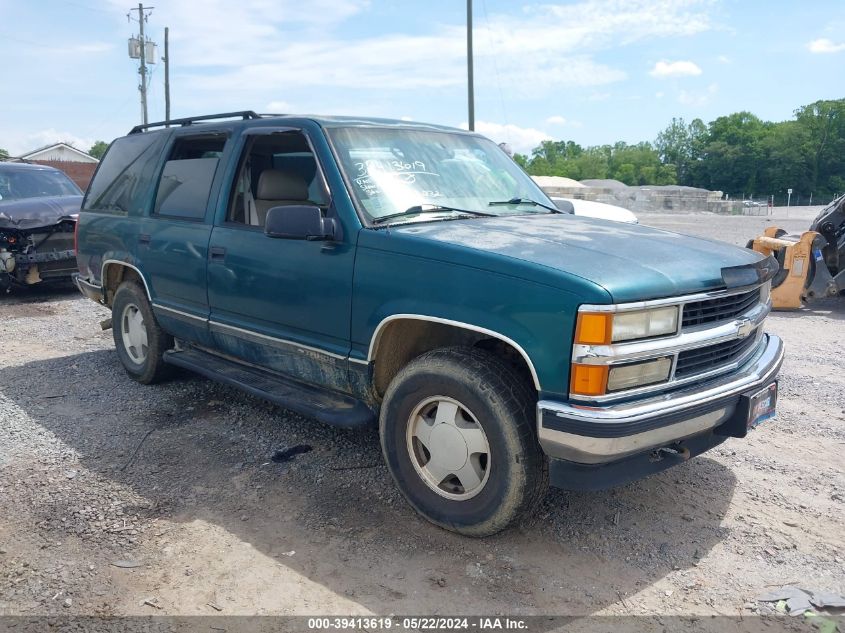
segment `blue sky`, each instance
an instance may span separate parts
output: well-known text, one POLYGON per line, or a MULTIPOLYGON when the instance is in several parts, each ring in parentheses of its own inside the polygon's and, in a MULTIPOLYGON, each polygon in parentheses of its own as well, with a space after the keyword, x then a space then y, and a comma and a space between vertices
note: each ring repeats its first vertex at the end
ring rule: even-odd
MULTIPOLYGON (((524 153, 544 138, 573 140, 584 145, 653 139, 673 116, 710 121, 723 114, 747 109, 767 120, 788 120, 796 107, 821 99, 845 98, 845 3, 841 0, 577 0, 573 2, 474 0, 476 61, 476 128, 524 153)), ((456 126, 466 123, 465 44, 465 3, 461 0, 155 0, 147 31, 162 48, 164 26, 170 26, 173 116, 246 109, 270 111, 402 117, 456 126)), ((0 59, 4 59, 0 96, 0 146, 15 154, 62 139, 86 150, 94 140, 120 136, 140 120, 136 65, 126 54, 126 39, 138 28, 125 17, 132 3, 121 0, 0 0, 0 59)), ((163 119, 163 65, 155 65, 151 81, 150 119, 163 119)))

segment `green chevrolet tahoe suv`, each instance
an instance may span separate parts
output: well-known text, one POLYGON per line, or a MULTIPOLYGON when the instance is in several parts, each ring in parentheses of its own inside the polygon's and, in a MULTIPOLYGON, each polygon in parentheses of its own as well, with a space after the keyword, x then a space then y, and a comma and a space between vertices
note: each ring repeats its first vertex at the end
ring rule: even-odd
POLYGON ((776 263, 745 249, 639 226, 562 214, 532 180, 494 143, 474 133, 431 125, 388 120, 272 115, 239 112, 140 126, 111 144, 87 192, 78 224, 78 286, 83 294, 111 308, 116 351, 130 378, 152 384, 178 366, 239 388, 326 423, 345 427, 378 426, 385 462, 406 499, 425 518, 447 529, 479 537, 501 530, 541 501, 549 484, 571 489, 599 489, 637 479, 691 458, 731 437, 740 437, 773 414, 783 343, 763 330, 776 263))

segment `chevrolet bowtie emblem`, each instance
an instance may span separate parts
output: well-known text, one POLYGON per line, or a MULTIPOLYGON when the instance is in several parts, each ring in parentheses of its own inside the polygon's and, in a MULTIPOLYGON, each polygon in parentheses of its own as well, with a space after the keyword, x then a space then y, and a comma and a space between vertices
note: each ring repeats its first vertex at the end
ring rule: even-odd
POLYGON ((752 321, 747 319, 744 319, 737 322, 737 334, 738 338, 745 338, 749 336, 752 332, 754 328, 754 325, 752 321))

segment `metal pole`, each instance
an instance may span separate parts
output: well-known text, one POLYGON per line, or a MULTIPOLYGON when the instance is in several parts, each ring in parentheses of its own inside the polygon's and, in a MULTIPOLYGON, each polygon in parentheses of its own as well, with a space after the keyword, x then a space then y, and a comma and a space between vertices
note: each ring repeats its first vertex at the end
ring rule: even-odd
POLYGON ((139 71, 141 78, 140 90, 141 94, 142 112, 142 122, 145 126, 148 122, 147 95, 147 88, 146 73, 147 75, 145 56, 146 58, 146 44, 144 30, 145 17, 143 4, 139 3, 138 7, 140 31, 140 67, 139 71))
POLYGON ((165 26, 164 33, 164 79, 165 101, 165 120, 170 121, 170 93, 169 70, 170 55, 169 54, 169 28, 165 26))
POLYGON ((475 127, 474 102, 474 86, 473 63, 473 46, 472 23, 472 0, 467 0, 467 55, 468 87, 468 127, 470 131, 474 131, 475 127))

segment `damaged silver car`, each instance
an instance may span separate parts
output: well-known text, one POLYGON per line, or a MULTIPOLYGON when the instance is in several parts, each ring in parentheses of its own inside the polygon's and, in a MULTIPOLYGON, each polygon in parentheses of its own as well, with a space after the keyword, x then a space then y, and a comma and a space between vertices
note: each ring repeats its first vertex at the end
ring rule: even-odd
POLYGON ((82 198, 82 190, 60 170, 45 166, 20 163, 0 163, 0 293, 7 293, 16 285, 30 285, 44 281, 67 280, 77 269, 74 244, 74 233, 82 198))

